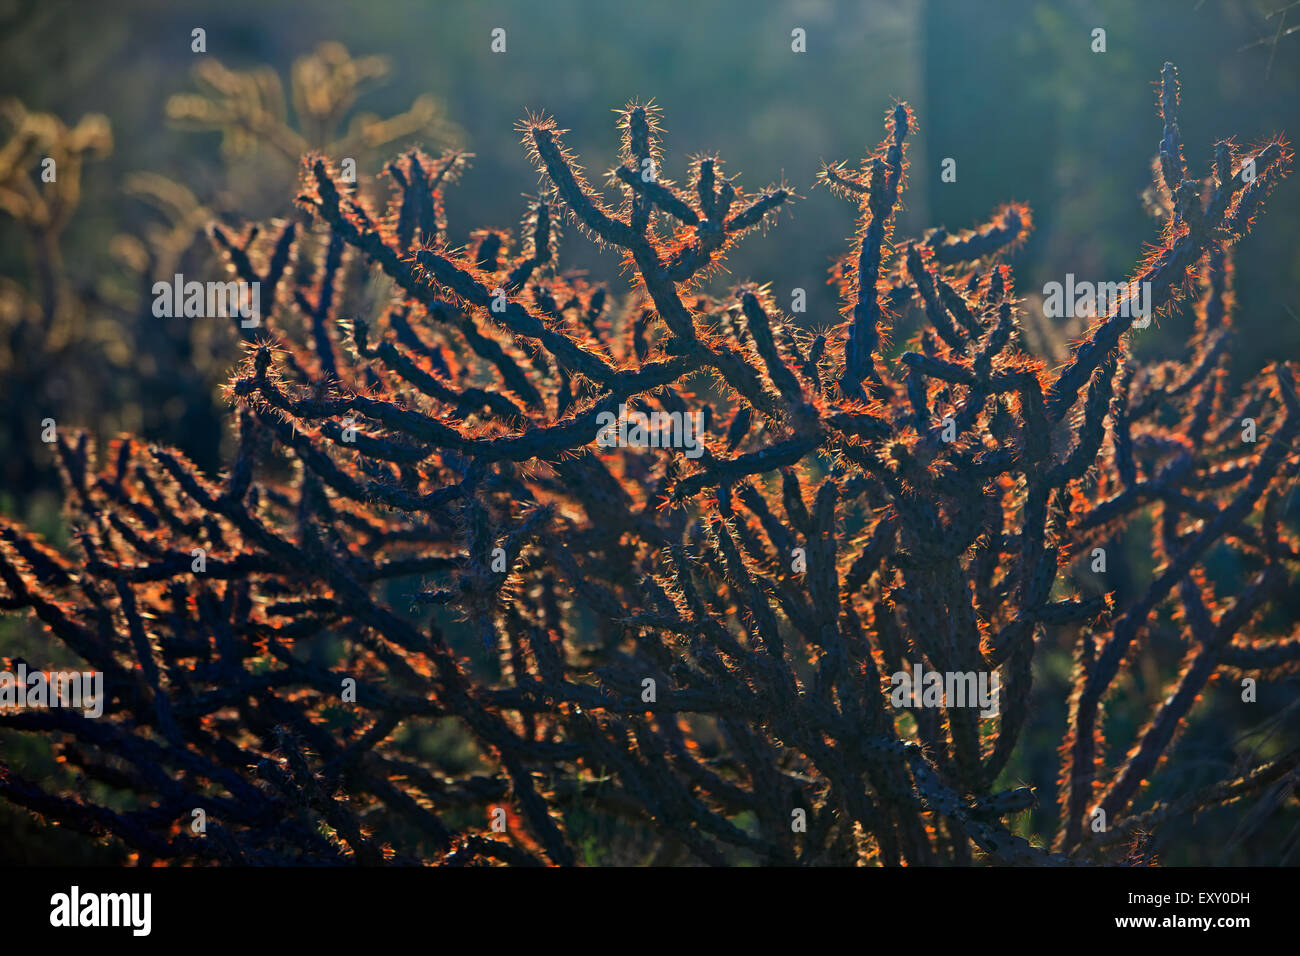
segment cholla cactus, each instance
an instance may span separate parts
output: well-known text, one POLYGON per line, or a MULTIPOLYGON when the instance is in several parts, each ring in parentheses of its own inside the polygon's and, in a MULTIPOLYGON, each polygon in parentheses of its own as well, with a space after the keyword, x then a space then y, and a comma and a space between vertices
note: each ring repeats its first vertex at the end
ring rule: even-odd
POLYGON ((316 148, 331 155, 367 158, 380 148, 410 136, 428 136, 443 143, 457 140, 461 133, 444 117, 441 105, 430 95, 419 96, 406 112, 384 119, 372 114, 351 114, 360 95, 387 79, 391 66, 384 56, 353 57, 341 43, 322 43, 313 53, 298 58, 293 64, 288 94, 276 72, 267 66, 245 71, 229 69, 213 58, 204 58, 193 72, 200 92, 170 96, 166 107, 169 119, 180 128, 221 132, 223 149, 233 157, 244 157, 265 148, 294 165, 305 151, 316 148), (290 123, 289 104, 297 124, 290 123))
POLYGON ((102 368, 106 356, 111 364, 121 365, 124 350, 114 344, 116 329, 96 319, 77 291, 64 259, 62 237, 80 201, 83 164, 106 157, 114 147, 108 120, 100 114, 86 115, 72 128, 51 114, 29 112, 20 102, 9 98, 0 104, 0 119, 6 131, 0 151, 0 210, 14 221, 26 240, 31 279, 26 286, 11 281, 0 282, 0 372, 5 382, 0 415, 6 423, 6 436, 0 440, 0 470, 7 488, 27 489, 36 482, 38 468, 29 449, 39 444, 39 422, 55 405, 81 412, 94 410, 77 399, 77 386, 84 387, 90 354, 102 368))
POLYGON ((520 130, 544 182, 516 237, 482 229, 463 250, 449 244, 441 197, 466 158, 409 151, 386 167, 387 203, 348 183, 319 155, 303 161, 300 201, 310 225, 214 236, 238 278, 261 283, 265 319, 232 383, 239 451, 220 479, 201 474, 177 452, 120 438, 97 467, 85 437, 59 443, 77 552, 61 555, 13 524, 0 537, 4 608, 28 611, 105 678, 110 699, 99 721, 63 709, 2 715, 0 726, 50 736, 66 761, 115 797, 97 802, 0 769, 0 796, 71 828, 118 839, 143 860, 574 863, 595 819, 651 835, 663 861, 896 864, 1136 862, 1127 846, 1173 817, 1233 801, 1296 773, 1296 750, 1171 803, 1151 804, 1151 784, 1198 695, 1223 673, 1266 680, 1295 667, 1300 644, 1266 631, 1260 614, 1293 578, 1297 547, 1278 522, 1279 497, 1299 466, 1300 409, 1291 368, 1279 363, 1230 399, 1224 363, 1231 329, 1231 252, 1292 160, 1281 139, 1254 153, 1220 142, 1211 177, 1187 178, 1175 115, 1176 83, 1167 67, 1159 171, 1169 213, 1162 240, 1136 271, 1159 315, 1194 294, 1199 327, 1190 360, 1142 370, 1131 358, 1126 302, 1103 315, 1058 370, 1020 350, 1013 273, 1001 259, 1032 227, 1028 208, 1008 205, 976 231, 900 242, 892 235, 915 118, 903 104, 890 112, 886 139, 858 171, 828 165, 819 179, 860 208, 854 248, 836 270, 844 297, 844 324, 811 340, 782 316, 766 288, 746 286, 719 300, 699 290, 730 247, 796 198, 784 184, 749 193, 710 155, 693 161, 682 186, 665 178, 657 109, 635 104, 622 111, 616 209, 589 186, 551 119, 529 118, 520 130), (1056 832, 1014 832, 1009 818, 1044 798, 1005 780, 1030 710, 1035 651, 1050 640, 1074 646, 1076 664, 1056 832), (1187 658, 1126 759, 1108 760, 1100 713, 1156 615, 1173 615, 1186 636, 1187 658), (621 253, 634 288, 620 312, 607 290, 556 270, 559 216, 621 253), (1140 592, 1120 602, 1093 569, 1128 521, 1152 519, 1158 569, 1140 592), (898 693, 898 675, 915 671, 997 677, 998 713, 898 693), (683 424, 697 411, 709 427, 697 445, 668 449, 609 424, 668 413, 660 439, 691 439, 683 424), (417 745, 415 731, 434 726, 462 733, 473 754, 452 768, 417 745), (1221 598, 1201 570, 1211 548, 1231 549, 1242 579, 1221 598), (925 327, 894 357, 883 341, 904 314, 924 316, 925 327), (1242 419, 1258 422, 1258 442, 1242 443, 1242 419))
POLYGON ((0 281, 0 370, 7 384, 0 411, 9 428, 0 439, 0 474, 12 507, 23 514, 35 493, 55 481, 39 424, 52 414, 103 435, 125 430, 163 436, 209 435, 208 442, 193 449, 206 467, 218 462, 220 410, 214 399, 235 355, 230 330, 213 323, 159 324, 153 310, 153 283, 179 273, 199 277, 221 267, 208 235, 211 224, 236 209, 261 208, 277 215, 292 212, 295 170, 304 152, 318 148, 351 167, 377 163, 404 142, 425 139, 443 145, 455 144, 461 135, 432 96, 420 96, 404 111, 388 117, 356 110, 359 98, 386 78, 390 67, 385 57, 352 58, 341 44, 327 43, 295 61, 287 85, 268 67, 235 71, 206 56, 193 69, 199 92, 170 97, 167 117, 181 129, 220 133, 226 158, 223 187, 201 197, 184 184, 152 171, 125 175, 121 192, 138 200, 145 221, 113 237, 107 248, 121 268, 88 275, 84 248, 65 255, 63 237, 76 234, 83 163, 105 157, 114 146, 107 117, 92 113, 70 128, 53 115, 29 112, 14 99, 0 103, 0 124, 7 132, 0 154, 0 211, 11 217, 25 235, 32 268, 28 283, 0 281))

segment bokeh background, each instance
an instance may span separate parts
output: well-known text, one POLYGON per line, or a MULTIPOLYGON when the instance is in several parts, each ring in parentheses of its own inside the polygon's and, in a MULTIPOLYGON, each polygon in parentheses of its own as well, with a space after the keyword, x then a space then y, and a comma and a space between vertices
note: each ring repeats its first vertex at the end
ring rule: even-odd
MULTIPOLYGON (((43 264, 31 227, 0 192, 0 511, 29 521, 59 541, 58 487, 38 425, 46 417, 108 437, 124 429, 176 446, 215 472, 227 437, 221 383, 240 350, 230 331, 152 317, 146 288, 176 271, 219 278, 203 227, 214 218, 235 226, 292 213, 297 146, 345 146, 365 178, 404 145, 460 146, 476 157, 447 202, 450 233, 463 240, 479 226, 515 226, 537 181, 513 127, 529 111, 554 114, 595 182, 614 163, 617 141, 612 110, 636 98, 664 109, 666 176, 680 178, 691 154, 716 151, 751 189, 784 178, 802 197, 773 231, 739 245, 717 287, 748 279, 770 283, 783 304, 796 286, 808 291, 807 325, 823 329, 838 319, 827 270, 854 229, 854 210, 813 184, 821 160, 857 160, 883 137, 882 116, 897 98, 911 103, 919 120, 899 234, 976 225, 1006 199, 1030 203, 1036 230, 1014 257, 1019 293, 1031 301, 1047 280, 1124 278, 1158 230, 1142 201, 1160 134, 1155 85, 1166 59, 1181 70, 1183 134, 1191 170, 1204 174, 1217 139, 1253 143, 1300 126, 1300 5, 1286 0, 1145 0, 1141 3, 1073 0, 789 0, 610 4, 586 0, 372 0, 368 3, 130 0, 110 4, 0 0, 1 123, 8 143, 33 114, 50 114, 74 130, 86 115, 105 118, 58 237, 65 300, 56 324, 44 323, 32 297, 43 264), (313 114, 312 89, 356 79, 360 95, 335 116, 313 114), (941 160, 957 160, 957 182, 940 182, 941 160), (1106 29, 1106 53, 1091 52, 1092 30, 1106 29), (790 50, 795 27, 806 30, 807 53, 790 50), (193 29, 206 30, 206 53, 191 51, 193 29), (506 53, 490 51, 495 28, 506 30, 506 53), (54 339, 58 361, 41 362, 40 348, 54 339)), ((1273 359, 1300 359, 1300 183, 1294 178, 1277 189, 1256 232, 1239 247, 1233 373, 1244 377, 1273 359)), ((1165 863, 1296 863, 1296 812, 1278 816, 1275 805, 1244 829, 1209 815, 1165 853, 1165 863)), ((1018 771, 1024 782, 1053 790, 1069 660, 1045 656, 1035 719, 1043 747, 1030 736, 1018 771)), ((1211 708, 1177 753, 1188 790, 1224 771, 1242 734, 1259 731, 1211 708)), ((617 261, 566 229, 562 261, 622 290, 617 261)), ((47 859, 56 850, 22 818, 0 807, 0 840, 25 859, 47 859)), ((1183 352, 1191 317, 1174 315, 1140 341, 1141 354, 1156 358, 1183 352)), ((0 620, 0 653, 34 639, 10 620, 0 620)), ((1157 692, 1163 650, 1157 633, 1144 696, 1157 692)), ((1139 720, 1120 706, 1111 720, 1139 720)))

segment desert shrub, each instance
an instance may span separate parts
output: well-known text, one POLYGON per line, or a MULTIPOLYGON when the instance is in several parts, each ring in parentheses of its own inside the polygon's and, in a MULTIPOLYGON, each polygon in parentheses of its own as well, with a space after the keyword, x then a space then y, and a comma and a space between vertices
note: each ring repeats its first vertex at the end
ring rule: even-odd
POLYGON ((1155 800, 1172 745, 1215 680, 1277 680, 1295 668, 1300 646, 1265 615, 1293 579, 1297 549, 1277 515, 1296 470, 1300 410, 1291 368, 1279 363, 1231 395, 1224 361, 1231 335, 1232 251, 1292 161, 1287 143, 1216 144, 1212 174, 1189 179, 1177 125, 1175 73, 1165 67, 1157 187, 1167 222, 1135 273, 1159 318, 1192 300, 1198 328, 1186 361, 1139 368, 1129 301, 1112 303, 1057 369, 1023 350, 1012 270, 1002 259, 1032 228, 1027 207, 1006 205, 978 230, 894 238, 914 117, 904 104, 889 113, 885 141, 857 167, 827 165, 818 180, 858 206, 856 238, 834 273, 844 299, 843 322, 824 334, 804 333, 759 285, 717 299, 701 290, 734 242, 769 225, 795 195, 785 184, 747 193, 712 155, 691 161, 684 186, 665 178, 657 109, 635 103, 622 111, 617 207, 588 185, 552 119, 530 116, 520 130, 544 183, 516 235, 485 228, 454 249, 442 199, 468 158, 407 150, 386 166, 377 185, 347 182, 323 154, 302 161, 299 220, 211 232, 234 278, 260 284, 262 324, 243 329, 248 354, 229 385, 238 450, 221 475, 204 474, 177 451, 122 436, 98 456, 85 433, 57 437, 73 548, 62 554, 13 522, 0 535, 3 608, 31 615, 107 681, 101 719, 58 708, 4 714, 0 728, 51 739, 78 786, 32 779, 0 764, 0 796, 64 827, 120 842, 141 860, 259 863, 571 863, 602 858, 592 844, 625 833, 627 859, 818 864, 1150 862, 1163 825, 1291 779, 1300 750, 1253 760, 1207 788, 1155 800), (1035 653, 1051 643, 1071 647, 1075 660, 1054 829, 1014 823, 1042 796, 1007 782, 1033 703, 1035 653), (1106 706, 1134 692, 1124 679, 1157 621, 1178 626, 1185 658, 1131 740, 1107 739, 1106 706), (632 288, 624 298, 556 266, 561 215, 593 241, 620 251, 632 288), (955 700, 896 699, 896 675, 915 669, 999 678, 996 717, 955 700), (1155 568, 1139 586, 1115 587, 1105 561, 1128 526, 1149 527, 1155 568), (677 448, 632 437, 650 413, 675 415, 677 448), (899 350, 885 340, 913 316, 924 324, 899 350), (1206 562, 1226 553, 1232 579, 1211 581, 1206 562), (707 430, 695 446, 684 427, 698 411, 707 430))

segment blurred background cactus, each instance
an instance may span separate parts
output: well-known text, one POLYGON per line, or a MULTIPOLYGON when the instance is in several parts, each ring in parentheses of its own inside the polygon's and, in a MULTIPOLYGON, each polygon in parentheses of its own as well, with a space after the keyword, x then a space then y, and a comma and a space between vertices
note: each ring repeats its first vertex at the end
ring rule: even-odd
POLYGON ((78 418, 94 418, 97 398, 115 391, 106 365, 122 367, 126 350, 120 342, 121 330, 103 321, 88 302, 79 277, 71 275, 65 261, 62 238, 79 206, 83 163, 104 158, 113 148, 108 120, 98 113, 85 116, 71 129, 53 115, 28 112, 19 101, 10 99, 3 103, 4 141, 0 148, 0 207, 20 232, 27 261, 25 275, 6 276, 0 288, 0 366, 6 371, 2 412, 6 424, 0 444, 5 489, 31 490, 39 480, 35 451, 39 443, 40 421, 56 409, 78 418), (83 376, 96 366, 102 370, 91 388, 83 376))
POLYGON ((174 95, 166 102, 166 118, 179 129, 221 134, 221 162, 210 162, 186 182, 155 170, 129 172, 122 176, 122 193, 137 206, 126 211, 135 231, 112 234, 104 245, 114 267, 94 275, 88 269, 69 275, 59 237, 77 215, 81 200, 81 167, 85 158, 104 159, 113 149, 108 117, 93 113, 69 131, 55 116, 28 113, 17 99, 6 104, 10 138, 4 149, 4 209, 27 234, 32 278, 6 287, 7 355, 14 371, 11 445, 6 447, 6 493, 21 511, 29 495, 51 485, 50 463, 30 440, 39 421, 56 412, 108 434, 124 428, 185 446, 203 466, 216 467, 222 433, 219 390, 234 354, 232 330, 219 324, 159 320, 152 312, 154 282, 176 274, 207 275, 216 268, 210 226, 250 208, 274 215, 292 213, 292 185, 301 155, 316 148, 364 167, 379 162, 393 146, 412 141, 451 146, 461 137, 429 94, 418 96, 408 110, 388 118, 354 111, 358 97, 388 76, 388 60, 378 56, 353 59, 341 44, 326 43, 293 63, 288 94, 274 69, 230 70, 213 57, 199 58, 192 77, 201 92, 174 95), (41 175, 46 167, 58 172, 48 183, 41 175), (25 288, 32 300, 19 302, 25 288))
MULTIPOLYGON (((16 95, 4 109, 3 212, 4 507, 64 552, 45 556, 19 525, 6 525, 0 658, 99 662, 126 687, 112 711, 142 727, 137 757, 224 740, 197 776, 225 790, 227 821, 199 848, 177 822, 184 800, 104 755, 133 737, 123 724, 96 741, 62 725, 0 728, 9 782, 0 817, 22 859, 97 858, 571 861, 1050 862, 1049 850, 1078 859, 1221 863, 1293 863, 1297 851, 1290 631, 1300 609, 1285 587, 1287 535, 1297 522, 1292 459, 1278 460, 1227 545, 1204 548, 1197 571, 1156 604, 1131 650, 1111 632, 1211 512, 1263 473, 1237 459, 1225 421, 1234 395, 1281 428, 1289 380, 1257 370, 1300 354, 1299 259, 1293 181, 1283 181, 1239 255, 1198 245, 1187 285, 1122 361, 1079 373, 1082 439, 1072 454, 1057 428, 1073 420, 1047 389, 1090 324, 1043 321, 1036 289, 1065 275, 1126 277, 1142 244, 1177 242, 1176 183, 1150 182, 1152 81, 1165 58, 1185 66, 1179 158, 1204 203, 1220 188, 1213 143, 1236 136, 1227 161, 1300 122, 1293 96, 1297 63, 1272 4, 1009 4, 992 19, 961 3, 785 4, 618 15, 563 1, 541 9, 380 5, 363 21, 328 3, 308 20, 234 0, 199 15, 144 1, 126 13, 13 3, 2 14, 16 95), (1106 586, 1066 569, 1048 601, 1017 578, 1016 532, 980 557, 985 660, 1034 675, 998 738, 973 742, 963 721, 904 714, 881 750, 819 757, 797 729, 756 726, 729 689, 732 720, 641 720, 626 675, 654 666, 675 714, 709 704, 699 647, 679 651, 682 623, 748 634, 719 667, 760 666, 774 628, 796 681, 846 707, 821 626, 838 599, 849 660, 894 653, 863 596, 907 604, 908 587, 869 571, 900 530, 852 509, 855 495, 882 509, 898 489, 874 489, 859 442, 903 476, 919 438, 967 389, 990 390, 989 435, 1014 435, 1032 372, 1046 394, 1059 470, 1095 441, 1125 477, 1082 472, 1043 520, 1054 558, 1104 539, 1111 564, 1106 586), (621 450, 607 479, 566 429, 601 404, 675 381, 663 410, 709 407, 709 453, 700 469, 621 450), (231 321, 154 318, 150 286, 177 273, 199 279, 277 277, 264 327, 251 334, 231 321), (668 156, 669 173, 641 190, 625 176, 583 201, 548 157, 546 123, 524 126, 543 190, 505 131, 544 107, 574 129, 562 139, 596 171, 668 156), (769 564, 785 542, 829 535, 838 580, 802 594, 769 564), (910 170, 891 188, 890 138, 861 165, 823 166, 826 189, 810 189, 820 160, 859 155, 895 95, 917 105, 921 121, 892 119, 910 170), (1234 682, 1200 701, 1198 647, 1228 673, 1264 676, 1258 711, 1232 706, 1234 682), (1166 485, 1188 427, 1206 431, 1200 459, 1227 470, 1175 492, 1166 485), (1251 640, 1220 648, 1221 602, 1268 571, 1240 633, 1251 640), (774 816, 798 792, 818 827, 816 851, 791 845, 774 816), (957 260, 929 225, 986 222, 994 242, 957 260), (639 95, 669 108, 672 140, 652 128, 656 111, 624 111, 622 152, 609 132, 607 107, 639 95), (863 268, 881 270, 879 328, 857 316, 863 268), (1131 821, 1102 841, 1085 829, 1095 801, 1131 821), (814 419, 859 432, 820 461, 814 419), (196 583, 177 561, 194 546, 211 550, 212 577, 196 583), (329 702, 340 672, 360 677, 360 709, 329 702), (866 768, 884 822, 842 787, 866 768), (109 608, 115 641, 84 643, 98 600, 109 608), (852 224, 835 192, 864 204, 853 254, 842 255, 852 224), (743 619, 759 593, 779 594, 772 621, 743 619), (1119 655, 1124 669, 1104 681, 1089 654, 1119 655), (1070 621, 1109 592, 1113 618, 1070 621), (732 241, 794 204, 764 240, 732 241), (508 839, 484 823, 494 805, 509 808, 508 839), (265 858, 257 855, 272 817, 288 819, 265 858), (50 839, 51 818, 96 837, 50 839), (1019 375, 1004 401, 982 376, 1019 375), (480 296, 500 289, 512 305, 502 319, 480 296), (1127 454, 1114 423, 1141 420, 1127 454), (508 29, 508 53, 490 52, 492 28, 508 29), (58 625, 39 610, 38 594, 68 615, 58 625), (668 269, 671 287, 655 286, 652 251, 668 269), (45 417, 59 423, 57 446, 39 440, 45 417), (193 27, 205 28, 209 56, 191 51, 193 27), (1108 29, 1107 53, 1088 50, 1095 27, 1108 29), (808 54, 790 50, 794 26, 808 31, 808 54), (957 183, 939 180, 944 157, 957 158, 957 183), (610 221, 645 229, 645 249, 610 221), (493 546, 509 556, 509 576, 493 569, 493 546), (907 204, 869 207, 897 187, 907 204), (1157 704, 1182 687, 1176 714, 1157 704)), ((902 659, 938 662, 904 627, 902 659)), ((1013 524, 1036 498, 1002 487, 1013 524)))

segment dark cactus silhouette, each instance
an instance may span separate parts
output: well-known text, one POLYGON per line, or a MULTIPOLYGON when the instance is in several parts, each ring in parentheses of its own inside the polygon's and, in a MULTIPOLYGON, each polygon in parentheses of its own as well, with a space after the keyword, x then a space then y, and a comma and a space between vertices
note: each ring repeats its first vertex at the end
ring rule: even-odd
POLYGON ((551 119, 530 117, 520 128, 544 184, 516 236, 489 229, 452 248, 442 198, 468 157, 408 150, 385 167, 387 201, 316 154, 303 160, 299 221, 211 233, 236 279, 260 283, 261 325, 241 330, 248 353, 230 384, 238 452, 220 477, 203 474, 178 452, 122 437, 98 456, 86 435, 58 435, 73 548, 61 554, 12 521, 0 533, 0 605, 38 620, 70 652, 104 674, 109 700, 99 720, 64 708, 3 714, 0 726, 45 737, 94 789, 64 790, 0 766, 0 797, 71 829, 119 841, 142 861, 574 864, 605 820, 646 836, 657 862, 867 864, 1146 862, 1165 821, 1238 800, 1295 772, 1300 750, 1283 753, 1173 802, 1152 802, 1153 784, 1197 697, 1223 675, 1268 681, 1295 669, 1300 643, 1264 625, 1264 613, 1293 582, 1298 550, 1277 515, 1299 465, 1300 410, 1292 369, 1280 363, 1229 396, 1232 251, 1293 159, 1280 138, 1255 151, 1219 142, 1210 176, 1188 177, 1176 117, 1177 79, 1166 66, 1157 183, 1167 218, 1160 242, 1136 269, 1158 318, 1193 297, 1198 328, 1186 361, 1141 366, 1132 356, 1128 303, 1112 303, 1058 369, 1022 350, 1012 269, 1001 260, 1032 228, 1028 207, 1007 205, 976 231, 900 241, 892 234, 915 120, 904 104, 889 113, 886 139, 859 167, 827 165, 818 180, 859 207, 856 239, 837 269, 844 323, 813 337, 782 315, 766 287, 743 286, 722 300, 700 290, 731 246, 797 198, 784 184, 749 193, 710 155, 692 161, 684 186, 665 178, 656 108, 634 104, 622 111, 617 209, 589 186, 551 119), (1055 832, 1015 827, 1009 818, 1047 799, 1005 779, 1030 714, 1035 652, 1049 638, 1076 649, 1055 832), (1187 656, 1126 757, 1109 751, 1102 716, 1134 651, 1158 617, 1178 622, 1187 656), (892 675, 914 669, 998 676, 999 712, 894 700, 892 675), (704 448, 601 447, 602 428, 619 413, 705 414, 704 448), (561 214, 593 241, 619 250, 632 288, 625 300, 556 266, 561 214), (1101 566, 1128 524, 1148 521, 1157 568, 1149 580, 1118 589, 1101 566), (1234 555, 1231 587, 1210 583, 1204 562, 1222 548, 1234 555), (417 744, 414 727, 457 741, 457 759, 417 744), (906 315, 924 318, 900 354, 886 339, 906 315))

